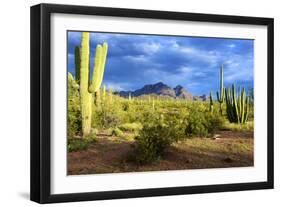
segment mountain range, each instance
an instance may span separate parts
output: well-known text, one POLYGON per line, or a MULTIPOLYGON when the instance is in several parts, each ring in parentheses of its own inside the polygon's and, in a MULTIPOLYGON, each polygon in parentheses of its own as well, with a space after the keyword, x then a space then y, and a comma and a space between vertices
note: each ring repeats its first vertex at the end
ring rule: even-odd
POLYGON ((193 100, 193 95, 180 85, 178 85, 174 88, 172 88, 165 84, 161 82, 157 82, 159 83, 145 85, 140 89, 138 89, 134 91, 121 91, 116 93, 123 97, 128 97, 130 93, 132 97, 137 97, 139 96, 153 94, 161 96, 168 97, 176 99, 176 98, 180 99, 193 100))

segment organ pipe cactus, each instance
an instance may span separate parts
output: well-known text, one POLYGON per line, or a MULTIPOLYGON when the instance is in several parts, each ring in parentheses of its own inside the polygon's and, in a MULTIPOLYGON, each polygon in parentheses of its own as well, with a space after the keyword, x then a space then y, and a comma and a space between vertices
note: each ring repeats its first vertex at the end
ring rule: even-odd
MULTIPOLYGON (((94 70, 91 82, 89 79, 90 77, 90 48, 89 44, 90 36, 88 32, 82 32, 81 46, 79 51, 80 55, 75 51, 76 56, 81 56, 80 57, 80 69, 79 67, 80 74, 80 78, 79 82, 80 86, 80 101, 81 107, 82 125, 82 129, 83 137, 89 135, 91 130, 92 108, 92 94, 99 92, 103 77, 104 71, 104 67, 106 62, 107 50, 108 48, 107 43, 104 43, 102 47, 99 43, 97 46, 94 61, 94 70)), ((75 60, 78 59, 78 57, 76 57, 75 60)))
POLYGON ((219 102, 220 106, 220 112, 222 116, 223 111, 224 95, 225 95, 224 92, 224 88, 223 81, 224 77, 223 73, 224 73, 223 65, 221 65, 220 70, 220 92, 217 91, 217 101, 219 102))
POLYGON ((226 108, 228 120, 233 123, 236 123, 243 124, 247 122, 248 118, 250 103, 249 96, 246 96, 246 93, 244 87, 241 92, 239 90, 237 95, 236 92, 235 85, 233 84, 231 89, 229 88, 225 89, 226 108))

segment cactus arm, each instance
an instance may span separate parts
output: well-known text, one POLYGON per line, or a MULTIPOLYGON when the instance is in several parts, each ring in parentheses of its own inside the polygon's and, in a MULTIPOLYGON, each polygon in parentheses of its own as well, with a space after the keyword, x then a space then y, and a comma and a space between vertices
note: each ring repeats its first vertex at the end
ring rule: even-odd
POLYGON ((97 92, 100 87, 99 82, 99 77, 101 65, 102 49, 102 47, 99 43, 96 47, 96 50, 94 60, 94 70, 92 76, 92 81, 89 87, 89 91, 90 93, 97 92))
POLYGON ((107 53, 108 47, 107 43, 104 43, 103 46, 102 46, 98 44, 96 48, 96 52, 94 62, 94 71, 92 77, 92 81, 89 87, 89 92, 93 93, 98 91, 101 85, 103 78, 104 71, 106 60, 107 53))
POLYGON ((216 93, 217 97, 217 101, 220 102, 219 94, 218 90, 216 93))
POLYGON ((101 85, 103 79, 105 64, 106 64, 106 60, 108 48, 108 44, 105 42, 102 47, 101 62, 99 73, 100 73, 98 81, 99 81, 98 84, 99 85, 101 85))

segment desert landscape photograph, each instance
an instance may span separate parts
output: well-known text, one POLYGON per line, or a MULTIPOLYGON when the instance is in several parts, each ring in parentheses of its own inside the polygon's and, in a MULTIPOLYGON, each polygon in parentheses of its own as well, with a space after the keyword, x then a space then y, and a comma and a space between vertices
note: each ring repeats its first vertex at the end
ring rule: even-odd
POLYGON ((249 167, 254 166, 254 39, 236 39, 213 37, 174 36, 150 34, 133 34, 101 32, 67 31, 67 38, 67 129, 67 175, 157 171, 241 167, 249 167))

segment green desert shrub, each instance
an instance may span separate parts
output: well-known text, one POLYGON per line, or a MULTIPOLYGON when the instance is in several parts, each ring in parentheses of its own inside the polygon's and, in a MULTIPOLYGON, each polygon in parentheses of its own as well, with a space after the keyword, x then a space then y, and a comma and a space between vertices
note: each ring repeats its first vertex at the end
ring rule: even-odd
POLYGON ((126 123, 119 126, 119 130, 120 129, 124 131, 137 132, 142 129, 142 124, 140 123, 134 122, 136 123, 126 123))
POLYGON ((80 138, 82 139, 73 138, 75 139, 68 139, 68 143, 67 148, 68 146, 68 152, 78 151, 87 149, 89 145, 89 142, 85 139, 80 138))
POLYGON ((193 136, 197 136, 204 137, 208 135, 207 121, 203 113, 201 112, 193 111, 186 119, 187 125, 185 131, 186 135, 191 137, 193 136))
POLYGON ((111 133, 112 136, 122 137, 124 135, 122 130, 121 130, 117 127, 113 129, 111 133))
POLYGON ((81 121, 80 102, 79 95, 79 91, 77 87, 74 87, 74 81, 73 79, 71 83, 69 80, 68 85, 68 104, 67 123, 67 133, 68 137, 72 137, 81 133, 82 122, 81 121))
POLYGON ((220 114, 216 113, 211 113, 207 112, 205 115, 206 121, 207 121, 207 125, 208 133, 212 133, 211 134, 216 132, 217 131, 221 129, 223 129, 225 121, 225 120, 220 114))
POLYGON ((192 110, 185 120, 186 124, 185 134, 190 137, 197 136, 201 137, 205 137, 209 135, 207 134, 213 133, 223 127, 224 121, 222 117, 219 114, 215 113, 211 113, 207 111, 203 112, 205 111, 192 110))
POLYGON ((183 137, 183 131, 181 125, 178 123, 182 121, 176 118, 176 116, 170 115, 159 114, 151 113, 149 120, 143 124, 143 128, 140 130, 139 135, 135 137, 136 145, 137 149, 136 154, 136 160, 141 163, 150 163, 159 159, 162 155, 166 148, 170 146, 174 142, 178 141, 179 139, 183 137))

